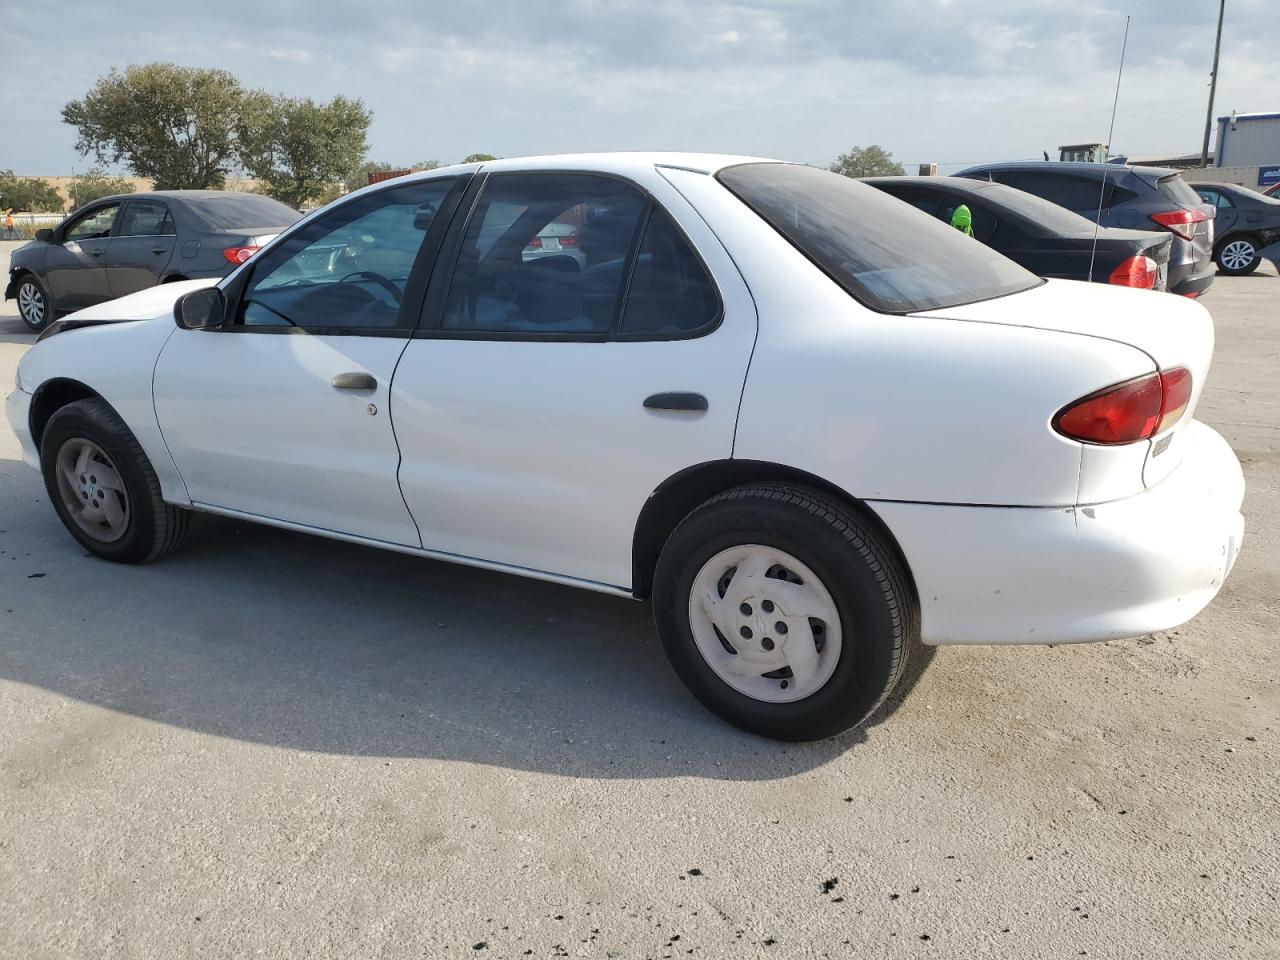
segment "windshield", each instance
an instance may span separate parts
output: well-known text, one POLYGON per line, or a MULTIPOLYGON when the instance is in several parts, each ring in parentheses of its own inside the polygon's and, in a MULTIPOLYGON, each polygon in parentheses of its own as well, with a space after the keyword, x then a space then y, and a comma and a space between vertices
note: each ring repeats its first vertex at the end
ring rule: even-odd
POLYGON ((190 198, 183 201, 199 218, 206 226, 214 230, 234 230, 252 227, 285 227, 302 218, 299 212, 269 197, 251 194, 228 193, 222 196, 190 198))
POLYGON ((809 167, 779 163, 750 163, 727 168, 717 175, 720 181, 855 298, 875 310, 888 313, 907 313, 971 303, 1030 289, 1041 282, 1037 277, 973 238, 876 189, 843 176, 809 167))

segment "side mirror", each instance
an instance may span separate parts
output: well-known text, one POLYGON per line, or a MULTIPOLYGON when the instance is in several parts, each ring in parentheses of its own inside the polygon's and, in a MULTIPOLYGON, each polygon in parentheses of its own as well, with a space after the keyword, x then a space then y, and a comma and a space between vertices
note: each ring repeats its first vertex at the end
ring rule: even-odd
POLYGON ((53 230, 49 228, 41 228, 36 231, 34 236, 35 240, 42 242, 51 242, 53 235, 53 230))
POLYGON ((216 287, 211 287, 193 291, 182 296, 175 302, 174 309, 175 323, 179 328, 189 330, 220 330, 224 324, 225 301, 221 290, 216 287))

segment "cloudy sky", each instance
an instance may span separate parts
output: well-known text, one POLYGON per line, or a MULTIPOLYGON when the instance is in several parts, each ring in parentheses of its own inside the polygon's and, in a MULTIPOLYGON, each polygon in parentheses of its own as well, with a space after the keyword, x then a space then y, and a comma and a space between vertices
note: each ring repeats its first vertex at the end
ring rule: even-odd
MULTIPOLYGON (((228 69, 247 86, 324 100, 338 94, 359 97, 373 110, 370 159, 406 164, 432 157, 448 162, 479 151, 505 156, 600 149, 684 149, 757 154, 824 164, 853 144, 880 143, 908 166, 928 160, 951 165, 1053 153, 1060 143, 1105 140, 1126 13, 1134 16, 1113 146, 1121 153, 1191 152, 1200 148, 1217 5, 1213 0, 1060 0, 999 3, 964 0, 641 0, 475 0, 466 4, 403 0, 260 0, 244 3, 42 0, 28 41, 9 31, 0 53, 0 166, 25 174, 64 174, 88 164, 74 152, 74 131, 59 120, 63 104, 82 95, 110 67, 158 60, 228 69)), ((1280 22, 1274 0, 1228 0, 1216 113, 1280 110, 1280 22)), ((32 8, 22 0, 0 0, 0 23, 28 22, 32 8)))

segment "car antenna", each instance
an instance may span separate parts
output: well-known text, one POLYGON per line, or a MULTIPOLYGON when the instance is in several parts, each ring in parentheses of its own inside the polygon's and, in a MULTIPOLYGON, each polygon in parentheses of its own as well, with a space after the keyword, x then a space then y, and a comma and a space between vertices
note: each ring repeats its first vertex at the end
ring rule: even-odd
MULTIPOLYGON (((1131 17, 1127 15, 1125 25, 1120 62, 1117 78, 1109 131, 1105 149, 1109 151, 1113 135, 1124 63, 1128 35, 1131 17)), ((1108 171, 1104 168, 1101 185, 1089 266, 1088 275, 1088 281, 1092 282, 1097 242, 1103 205, 1106 191, 1108 171)))

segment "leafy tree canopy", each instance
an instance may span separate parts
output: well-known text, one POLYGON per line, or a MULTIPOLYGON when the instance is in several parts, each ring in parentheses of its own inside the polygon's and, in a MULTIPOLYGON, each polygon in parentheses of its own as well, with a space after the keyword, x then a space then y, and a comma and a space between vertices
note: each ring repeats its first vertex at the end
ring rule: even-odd
POLYGON ((222 187, 237 155, 236 135, 245 97, 237 78, 224 70, 182 67, 168 62, 128 66, 122 73, 113 67, 82 99, 69 102, 62 111, 63 120, 78 130, 77 150, 83 155, 94 154, 99 162, 124 162, 133 174, 153 180, 157 189, 216 189, 222 187))
POLYGON ((0 170, 0 210, 13 210, 40 213, 61 213, 64 208, 64 202, 53 185, 48 181, 41 178, 17 177, 12 170, 0 170))
POLYGON ((500 159, 492 154, 484 153, 474 153, 468 155, 460 161, 463 164, 479 162, 486 162, 500 159))
POLYGON ((68 189, 74 209, 103 197, 131 193, 135 190, 134 184, 128 178, 109 176, 102 168, 94 167, 84 173, 74 177, 68 189))
POLYGON ((865 148, 855 146, 845 153, 841 154, 829 168, 833 172, 855 178, 862 177, 904 175, 905 171, 902 165, 893 159, 892 154, 877 145, 873 144, 865 148))
POLYGON ((338 96, 327 104, 319 104, 309 98, 297 99, 257 92, 247 96, 238 131, 241 163, 247 172, 261 181, 260 191, 295 208, 330 194, 359 168, 367 149, 367 133, 372 117, 361 101, 338 96))

